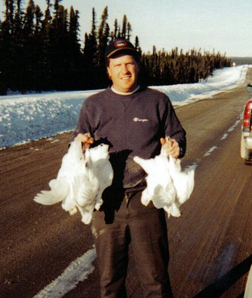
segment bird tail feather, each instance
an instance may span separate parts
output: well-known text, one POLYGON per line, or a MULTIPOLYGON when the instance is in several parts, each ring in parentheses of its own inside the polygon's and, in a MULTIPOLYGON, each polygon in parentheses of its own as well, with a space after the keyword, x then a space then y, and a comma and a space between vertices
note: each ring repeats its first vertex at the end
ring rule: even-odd
POLYGON ((67 183, 64 182, 64 180, 60 180, 54 179, 49 182, 49 185, 51 189, 51 190, 48 191, 44 190, 39 193, 34 197, 34 201, 40 204, 45 205, 52 205, 60 202, 64 200, 66 197, 69 191, 67 183))

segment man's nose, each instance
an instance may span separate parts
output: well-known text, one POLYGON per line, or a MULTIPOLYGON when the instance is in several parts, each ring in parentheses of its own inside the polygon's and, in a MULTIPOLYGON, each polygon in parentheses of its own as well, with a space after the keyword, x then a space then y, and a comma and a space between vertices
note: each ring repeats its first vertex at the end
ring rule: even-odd
POLYGON ((124 65, 123 63, 122 68, 122 72, 124 73, 128 73, 129 71, 127 65, 124 65))

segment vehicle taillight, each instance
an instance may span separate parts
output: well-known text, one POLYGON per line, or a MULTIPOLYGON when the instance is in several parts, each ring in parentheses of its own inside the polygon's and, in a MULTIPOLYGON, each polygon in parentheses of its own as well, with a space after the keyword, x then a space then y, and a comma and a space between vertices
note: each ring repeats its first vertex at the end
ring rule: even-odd
POLYGON ((243 119, 243 131, 248 131, 248 133, 251 129, 251 123, 252 125, 251 121, 252 113, 251 114, 252 106, 252 100, 249 100, 246 105, 244 110, 243 119))

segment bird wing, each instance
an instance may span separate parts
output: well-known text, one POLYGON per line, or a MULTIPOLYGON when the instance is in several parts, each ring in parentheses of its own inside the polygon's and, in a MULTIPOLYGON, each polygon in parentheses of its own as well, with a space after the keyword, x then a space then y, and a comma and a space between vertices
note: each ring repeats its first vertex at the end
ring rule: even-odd
POLYGON ((169 161, 169 168, 170 174, 172 178, 174 186, 177 192, 177 198, 179 203, 182 204, 187 200, 189 199, 193 190, 194 186, 194 178, 195 168, 196 167, 192 166, 188 168, 183 171, 181 169, 180 162, 181 161, 170 158, 169 161))
POLYGON ((64 179, 54 179, 49 182, 50 189, 52 190, 44 190, 39 193, 34 197, 34 201, 43 205, 52 205, 60 202, 64 200, 68 194, 69 190, 68 182, 64 179))
POLYGON ((76 206, 81 214, 82 218, 82 222, 86 223, 84 224, 89 224, 92 218, 94 207, 96 203, 96 197, 98 186, 98 182, 94 180, 90 181, 87 176, 81 175, 76 177, 75 176, 74 185, 74 194, 76 205, 76 206))

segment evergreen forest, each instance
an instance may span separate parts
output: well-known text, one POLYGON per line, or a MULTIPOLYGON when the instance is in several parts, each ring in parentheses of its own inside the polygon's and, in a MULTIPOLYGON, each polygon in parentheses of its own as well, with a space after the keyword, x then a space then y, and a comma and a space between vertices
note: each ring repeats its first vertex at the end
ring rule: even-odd
POLYGON ((108 7, 104 8, 102 15, 98 19, 94 7, 92 11, 90 33, 85 33, 83 45, 80 41, 79 11, 71 6, 69 10, 64 7, 61 0, 46 0, 46 11, 41 11, 40 7, 30 0, 24 10, 22 0, 4 0, 5 8, 0 19, 0 94, 6 94, 8 90, 23 92, 31 91, 72 90, 78 90, 99 89, 107 87, 110 83, 106 74, 105 48, 109 41, 118 38, 125 38, 131 41, 141 54, 140 69, 141 83, 149 86, 191 83, 195 83, 205 79, 212 74, 213 70, 231 65, 231 60, 220 53, 211 53, 193 49, 185 53, 177 48, 172 49, 168 52, 164 49, 160 51, 153 46, 152 51, 147 53, 142 52, 138 35, 132 41, 132 27, 125 14, 120 23, 116 18, 111 29, 108 23, 108 7))

